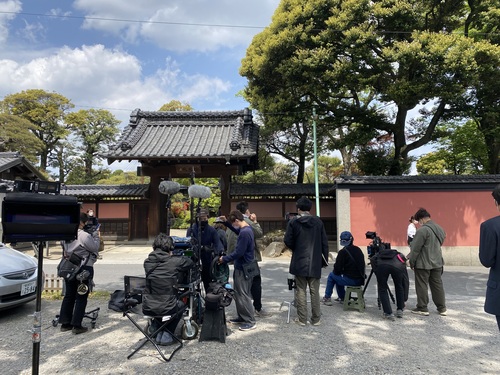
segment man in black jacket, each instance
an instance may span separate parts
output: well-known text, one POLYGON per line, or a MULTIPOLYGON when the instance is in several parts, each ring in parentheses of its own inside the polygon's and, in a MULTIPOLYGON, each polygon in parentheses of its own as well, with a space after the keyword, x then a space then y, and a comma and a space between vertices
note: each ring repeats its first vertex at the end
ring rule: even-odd
POLYGON ((348 231, 343 231, 340 236, 340 245, 344 247, 339 251, 333 268, 333 272, 329 273, 325 294, 322 300, 323 304, 330 306, 332 305, 331 296, 333 292, 333 287, 336 286, 337 293, 338 297, 336 301, 343 302, 345 295, 345 286, 360 286, 364 284, 365 276, 365 260, 364 255, 360 248, 353 244, 353 235, 348 231))
MULTIPOLYGON (((490 269, 487 285, 486 296, 484 307, 485 312, 495 315, 499 330, 500 328, 500 244, 500 216, 496 216, 482 223, 480 227, 479 254, 479 258, 482 265, 490 269)), ((497 210, 500 211, 500 185, 497 185, 494 189, 492 194, 494 198, 494 202, 497 210)))
POLYGON ((391 275, 395 287, 396 301, 397 308, 396 316, 403 319, 403 312, 405 303, 408 299, 409 289, 409 279, 406 262, 406 257, 401 253, 394 249, 381 249, 376 254, 371 257, 371 264, 377 279, 377 285, 379 300, 382 306, 384 313, 383 317, 390 320, 394 320, 394 316, 392 310, 389 298, 389 292, 388 279, 391 275))
MULTIPOLYGON (((143 313, 147 315, 166 316, 175 314, 183 306, 179 304, 177 297, 177 290, 173 287, 177 284, 180 274, 188 271, 194 266, 194 262, 188 257, 181 255, 173 255, 174 243, 172 238, 161 232, 155 239, 153 243, 153 250, 144 262, 144 268, 146 275, 146 291, 143 295, 143 313)), ((156 341, 166 345, 174 341, 168 332, 161 331, 156 337, 156 341)), ((182 316, 178 315, 166 327, 170 332, 174 332, 182 316)), ((162 322, 160 321, 153 321, 153 330, 156 330, 162 322)))
POLYGON ((321 267, 327 266, 328 252, 328 243, 326 234, 323 223, 317 216, 312 216, 309 212, 312 206, 312 202, 307 197, 301 197, 297 202, 298 215, 288 223, 284 239, 286 246, 291 249, 292 255, 289 272, 295 276, 296 284, 296 294, 295 299, 298 316, 297 323, 302 326, 306 326, 308 317, 306 291, 308 285, 311 298, 311 316, 310 323, 315 326, 320 325, 320 301, 319 288, 321 276, 321 267))

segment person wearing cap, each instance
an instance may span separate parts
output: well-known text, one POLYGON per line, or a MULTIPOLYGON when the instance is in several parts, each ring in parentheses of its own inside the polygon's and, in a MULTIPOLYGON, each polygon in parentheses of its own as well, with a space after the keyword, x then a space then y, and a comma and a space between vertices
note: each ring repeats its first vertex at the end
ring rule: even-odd
POLYGON ((298 215, 288 222, 284 240, 285 244, 292 252, 292 256, 289 269, 289 273, 295 276, 296 287, 295 300, 298 317, 295 322, 301 326, 306 326, 308 321, 307 298, 306 292, 308 286, 311 300, 311 314, 310 321, 311 325, 316 326, 320 325, 320 316, 321 318, 319 288, 320 284, 322 267, 326 267, 329 252, 327 236, 323 223, 319 217, 311 215, 309 211, 312 206, 312 201, 305 197, 300 197, 296 203, 298 215))
POLYGON ((360 286, 364 284, 365 280, 365 258, 363 253, 360 248, 354 245, 354 239, 350 231, 343 231, 340 236, 340 245, 344 247, 339 251, 331 273, 328 275, 327 284, 322 302, 328 306, 332 305, 331 297, 333 292, 333 288, 336 287, 338 297, 335 301, 343 302, 345 295, 345 286, 360 286))
POLYGON ((212 280, 210 273, 211 262, 213 258, 220 255, 224 250, 223 245, 217 232, 214 227, 208 225, 209 212, 205 209, 200 209, 197 215, 198 220, 187 231, 186 236, 191 237, 198 241, 199 237, 201 240, 199 243, 201 248, 200 251, 200 257, 202 265, 201 276, 205 291, 208 292, 209 285, 212 280), (200 230, 201 232, 201 238, 200 235, 200 230))

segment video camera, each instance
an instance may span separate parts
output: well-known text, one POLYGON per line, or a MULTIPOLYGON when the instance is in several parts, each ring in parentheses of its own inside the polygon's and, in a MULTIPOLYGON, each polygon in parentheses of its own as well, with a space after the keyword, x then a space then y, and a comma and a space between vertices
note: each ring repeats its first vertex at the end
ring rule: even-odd
POLYGON ((367 246, 367 250, 369 258, 373 257, 376 254, 380 251, 384 249, 390 249, 392 244, 383 242, 381 238, 377 236, 377 234, 378 233, 369 231, 365 233, 366 239, 370 239, 373 241, 367 246))

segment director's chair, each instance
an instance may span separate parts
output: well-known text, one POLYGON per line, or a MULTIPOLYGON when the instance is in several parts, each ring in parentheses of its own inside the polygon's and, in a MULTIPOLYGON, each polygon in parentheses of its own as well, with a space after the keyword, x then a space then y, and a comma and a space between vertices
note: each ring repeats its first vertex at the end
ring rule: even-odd
MULTIPOLYGON (((175 332, 172 332, 166 328, 171 321, 183 315, 187 308, 185 304, 178 304, 179 308, 173 315, 161 316, 144 315, 140 307, 143 295, 146 288, 146 278, 135 276, 124 276, 125 304, 125 308, 123 313, 141 333, 145 336, 137 347, 127 357, 128 360, 148 342, 152 344, 158 352, 164 361, 169 362, 177 351, 183 347, 183 342, 179 338, 175 336, 175 332), (176 346, 169 356, 156 342, 155 337, 160 331, 164 331, 170 333, 176 346), (147 325, 144 329, 132 315, 139 315, 149 320, 147 325), (151 322, 156 319, 162 321, 158 328, 153 331, 151 322)), ((185 292, 177 296, 177 300, 179 303, 184 296, 185 298, 185 292)), ((172 281, 172 288, 174 294, 175 292, 174 281, 172 281)))

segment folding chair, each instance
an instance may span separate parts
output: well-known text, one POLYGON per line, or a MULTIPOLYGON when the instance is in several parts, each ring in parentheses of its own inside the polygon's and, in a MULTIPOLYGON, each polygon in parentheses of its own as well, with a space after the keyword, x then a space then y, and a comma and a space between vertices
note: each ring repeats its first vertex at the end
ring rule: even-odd
MULTIPOLYGON (((183 347, 183 342, 175 336, 175 332, 169 331, 166 327, 172 320, 177 318, 185 313, 187 307, 184 303, 173 315, 162 316, 144 315, 140 309, 144 292, 146 286, 146 277, 124 276, 125 304, 123 315, 127 317, 138 330, 146 337, 140 340, 143 341, 127 357, 128 360, 148 342, 152 343, 165 362, 169 362, 177 351, 183 347), (168 357, 166 352, 158 345, 155 339, 156 335, 161 331, 169 332, 176 344, 175 348, 168 357), (133 315, 140 315, 149 320, 146 327, 142 328, 133 315), (161 321, 160 327, 153 331, 149 328, 153 326, 150 324, 155 319, 161 321)), ((187 294, 183 293, 177 296, 177 302, 181 301, 187 294)), ((176 291, 173 280, 172 285, 176 291)))

